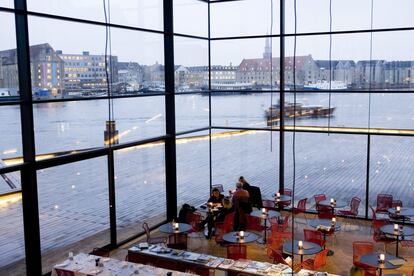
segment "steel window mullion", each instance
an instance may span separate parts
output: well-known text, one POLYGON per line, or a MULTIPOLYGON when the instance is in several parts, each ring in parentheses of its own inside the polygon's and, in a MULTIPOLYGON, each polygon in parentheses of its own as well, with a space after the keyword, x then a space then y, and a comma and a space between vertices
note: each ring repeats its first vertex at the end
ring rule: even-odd
POLYGON ((14 0, 15 8, 22 13, 15 13, 16 42, 17 50, 17 57, 21 105, 20 109, 21 121, 22 143, 24 166, 21 171, 23 222, 25 246, 26 268, 27 275, 42 275, 41 251, 40 230, 38 203, 37 177, 35 165, 36 160, 34 130, 31 82, 30 55, 29 46, 28 19, 25 13, 27 11, 26 0, 14 0))
POLYGON ((176 163, 176 137, 175 114, 175 91, 174 68, 174 47, 173 24, 173 0, 163 0, 164 37, 164 53, 165 75, 165 91, 166 131, 167 137, 165 141, 165 165, 166 187, 166 206, 167 220, 171 220, 177 217, 177 186, 176 163))
MULTIPOLYGON (((279 85, 280 95, 279 99, 280 101, 279 105, 281 109, 279 110, 280 114, 284 114, 285 104, 285 83, 284 78, 285 64, 284 60, 285 56, 285 39, 284 35, 285 31, 285 0, 280 0, 280 33, 281 35, 279 43, 280 43, 280 55, 279 62, 280 60, 279 69, 280 75, 279 79, 280 79, 279 85)), ((284 180, 285 174, 284 166, 285 158, 285 130, 284 132, 285 121, 284 116, 280 116, 279 139, 279 191, 283 191, 285 187, 284 183, 285 179, 284 180)))

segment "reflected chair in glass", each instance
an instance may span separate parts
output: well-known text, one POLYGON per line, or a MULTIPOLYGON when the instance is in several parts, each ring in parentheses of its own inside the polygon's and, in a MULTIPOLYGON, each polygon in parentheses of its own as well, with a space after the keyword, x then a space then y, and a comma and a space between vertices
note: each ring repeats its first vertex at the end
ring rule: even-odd
POLYGON ((223 193, 224 191, 223 185, 221 184, 216 184, 212 185, 212 190, 216 188, 218 189, 220 193, 223 193))
POLYGON ((145 221, 142 226, 146 234, 147 239, 147 243, 150 244, 166 243, 167 240, 166 237, 151 237, 150 230, 148 225, 145 221))
POLYGON ((242 244, 230 244, 228 245, 227 246, 227 258, 230 259, 236 260, 243 259, 247 259, 247 246, 242 244))
POLYGON ((304 217, 307 225, 306 208, 307 198, 303 198, 298 201, 297 207, 292 207, 290 210, 292 213, 296 215, 302 213, 304 214, 304 217))
POLYGON ((374 268, 364 263, 361 263, 360 260, 361 256, 374 252, 374 245, 372 242, 362 241, 356 241, 354 242, 353 243, 353 265, 363 270, 364 270, 364 275, 371 276, 375 276, 376 274, 376 268, 374 268))
POLYGON ((105 248, 93 248, 92 252, 89 254, 102 257, 110 257, 110 250, 105 248))
POLYGON ((183 233, 176 233, 168 236, 168 242, 167 246, 174 249, 187 250, 187 234, 183 233))
POLYGON ((73 271, 70 271, 58 268, 55 268, 55 273, 56 271, 57 276, 75 276, 75 275, 73 271))
POLYGON ((317 204, 317 208, 318 218, 321 219, 326 219, 331 220, 334 216, 335 218, 335 212, 333 207, 328 205, 323 205, 319 204, 318 206, 317 204))
POLYGON ((324 194, 316 194, 315 196, 314 194, 315 204, 315 209, 316 209, 320 202, 324 200, 326 200, 326 195, 324 194))
POLYGON ((350 209, 348 210, 339 210, 338 213, 340 215, 345 216, 348 218, 353 218, 355 221, 356 223, 356 219, 358 215, 358 211, 361 200, 359 197, 353 197, 351 200, 350 205, 350 209))
POLYGON ((314 258, 312 258, 308 259, 301 263, 301 267, 306 269, 313 270, 317 270, 321 268, 326 265, 327 256, 329 251, 330 250, 326 249, 316 254, 314 258))
POLYGON ((392 208, 393 202, 393 196, 388 194, 378 194, 377 197, 377 203, 375 211, 377 213, 388 213, 388 209, 392 208))
POLYGON ((304 229, 304 240, 306 241, 315 243, 321 246, 322 247, 324 247, 326 243, 324 239, 323 238, 323 234, 320 232, 316 230, 310 229, 304 229))

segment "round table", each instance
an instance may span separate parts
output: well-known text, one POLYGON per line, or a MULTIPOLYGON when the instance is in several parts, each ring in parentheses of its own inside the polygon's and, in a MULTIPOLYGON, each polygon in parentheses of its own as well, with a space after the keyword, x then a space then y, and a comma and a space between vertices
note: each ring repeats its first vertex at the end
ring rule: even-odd
POLYGON ((398 219, 402 219, 402 223, 405 224, 405 221, 407 218, 408 217, 414 216, 414 208, 401 207, 400 212, 397 213, 396 209, 394 208, 389 208, 387 212, 393 216, 397 217, 398 219))
POLYGON ((188 224, 184 223, 178 223, 179 227, 178 229, 173 229, 172 224, 171 222, 164 224, 159 227, 159 230, 164 233, 171 234, 176 234, 185 233, 189 232, 192 228, 192 226, 188 224))
POLYGON ((257 240, 259 243, 266 244, 267 238, 267 219, 278 217, 281 215, 279 212, 271 210, 267 210, 266 214, 263 214, 262 210, 256 210, 249 214, 252 216, 260 218, 264 220, 264 233, 262 238, 257 240))
POLYGON ((380 231, 387 235, 388 235, 392 236, 396 238, 396 257, 399 257, 399 246, 400 236, 402 239, 406 236, 414 236, 414 228, 405 226, 396 231, 394 229, 394 225, 392 224, 388 224, 383 226, 380 228, 380 231))
POLYGON ((318 253, 322 250, 321 246, 315 243, 304 241, 303 242, 303 249, 299 249, 298 246, 298 240, 293 240, 293 249, 292 246, 292 240, 288 241, 286 241, 283 245, 283 252, 284 252, 289 255, 299 255, 301 259, 301 264, 303 261, 303 256, 306 255, 313 255, 318 253))
POLYGON ((242 244, 249 243, 255 241, 259 238, 257 234, 250 232, 244 231, 244 235, 245 235, 243 239, 240 239, 238 235, 240 233, 237 231, 232 231, 234 232, 230 232, 223 235, 223 240, 228 241, 226 242, 233 243, 242 244))
POLYGON ((382 276, 382 270, 385 269, 396 269, 402 266, 403 265, 394 265, 388 261, 396 259, 393 255, 385 254, 385 260, 382 264, 378 262, 379 257, 379 253, 369 253, 371 254, 367 254, 360 257, 360 262, 361 262, 370 266, 374 267, 379 270, 379 275, 382 276))
POLYGON ((318 203, 320 205, 330 206, 334 208, 334 209, 338 209, 346 207, 349 205, 348 202, 341 200, 336 200, 336 204, 334 205, 331 204, 330 199, 325 199, 327 200, 323 200, 318 203))
MULTIPOLYGON (((309 225, 314 228, 321 232, 323 234, 323 238, 326 244, 326 236, 330 232, 320 228, 318 229, 319 226, 332 227, 332 221, 327 219, 311 219, 313 220, 308 220, 309 225)), ((341 223, 337 222, 335 223, 334 232, 337 232, 341 230, 341 223)), ((329 250, 328 255, 331 256, 335 253, 334 252, 333 250, 329 250)), ((323 249, 327 248, 326 247, 326 245, 324 245, 323 249)))

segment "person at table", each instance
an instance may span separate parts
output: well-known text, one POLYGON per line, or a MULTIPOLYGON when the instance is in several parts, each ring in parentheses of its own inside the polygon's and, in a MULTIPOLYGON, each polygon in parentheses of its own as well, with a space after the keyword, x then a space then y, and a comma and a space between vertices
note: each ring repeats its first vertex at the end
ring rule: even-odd
POLYGON ((251 205, 249 192, 244 189, 243 188, 243 184, 239 181, 236 185, 236 191, 234 192, 232 200, 235 212, 234 221, 234 230, 236 231, 245 230, 247 226, 247 214, 250 214, 252 211, 252 205, 251 205))
POLYGON ((223 202, 222 200, 223 208, 220 209, 216 217, 215 222, 224 222, 226 216, 231 213, 234 212, 234 209, 231 201, 229 197, 224 197, 223 202))
POLYGON ((207 202, 210 203, 212 203, 214 205, 221 205, 224 198, 224 195, 221 194, 219 190, 220 189, 214 188, 210 197, 207 202))
POLYGON ((239 182, 241 183, 244 190, 249 191, 251 185, 249 184, 243 176, 240 176, 239 178, 239 182))

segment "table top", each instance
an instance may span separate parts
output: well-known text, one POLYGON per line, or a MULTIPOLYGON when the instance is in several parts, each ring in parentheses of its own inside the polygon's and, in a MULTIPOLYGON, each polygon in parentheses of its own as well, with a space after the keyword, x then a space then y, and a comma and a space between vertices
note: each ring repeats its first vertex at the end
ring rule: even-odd
POLYGON ((394 228, 394 224, 389 224, 385 225, 380 228, 381 232, 382 232, 389 235, 398 236, 413 236, 414 234, 414 228, 408 226, 404 226, 401 228, 402 225, 400 223, 400 229, 399 231, 395 231, 394 228))
POLYGON ((279 217, 281 214, 279 212, 271 210, 267 210, 267 214, 263 214, 262 211, 263 210, 256 210, 249 214, 252 216, 257 217, 258 217, 262 219, 266 219, 270 218, 279 217))
POLYGON ((172 224, 171 222, 165 224, 160 226, 159 229, 161 232, 171 234, 187 233, 188 232, 192 229, 192 226, 188 224, 184 223, 179 223, 179 229, 177 230, 173 229, 172 224))
POLYGON ((332 206, 334 208, 343 208, 348 206, 349 205, 348 202, 342 200, 338 200, 337 198, 336 203, 336 205, 335 206, 331 205, 330 200, 331 199, 325 199, 327 200, 323 200, 318 203, 321 205, 332 206))
POLYGON ((388 211, 390 214, 398 216, 414 216, 414 208, 405 207, 401 207, 401 209, 399 213, 397 213, 395 208, 389 208, 388 211))
MULTIPOLYGON (((310 219, 312 220, 308 220, 309 225, 314 228, 319 228, 317 227, 321 225, 327 227, 331 227, 332 225, 331 220, 327 219, 310 219)), ((335 225, 335 230, 336 232, 341 230, 341 223, 337 221, 335 225)))
POLYGON ((68 259, 61 263, 54 266, 52 273, 52 276, 57 276, 58 274, 56 270, 63 269, 63 270, 73 272, 77 275, 150 275, 166 275, 168 272, 172 272, 172 275, 192 275, 192 274, 159 268, 147 265, 131 263, 131 262, 122 261, 110 258, 105 258, 84 253, 80 253, 71 260, 68 259), (95 261, 98 257, 103 265, 104 266, 95 266, 95 261))
POLYGON ((283 244, 283 251, 289 254, 302 255, 312 255, 318 253, 322 251, 322 247, 319 245, 315 243, 304 241, 303 242, 303 249, 299 249, 298 246, 298 240, 294 240, 293 243, 293 251, 292 248, 292 241, 291 240, 287 241, 283 244))
POLYGON ((260 237, 256 234, 251 232, 245 231, 244 232, 245 237, 242 239, 239 238, 238 235, 239 232, 233 231, 234 232, 230 232, 223 235, 223 240, 224 240, 231 243, 236 243, 240 244, 249 243, 257 240, 260 237))
POLYGON ((288 201, 292 199, 292 197, 288 195, 282 195, 282 193, 278 199, 276 196, 276 194, 272 194, 273 199, 274 197, 275 202, 279 202, 288 201))
POLYGON ((400 267, 403 265, 395 265, 391 263, 390 262, 390 261, 398 259, 399 260, 404 260, 388 254, 385 254, 385 262, 383 263, 379 263, 378 261, 379 257, 379 253, 372 253, 361 256, 360 261, 361 262, 369 265, 376 268, 385 269, 395 269, 400 267))

